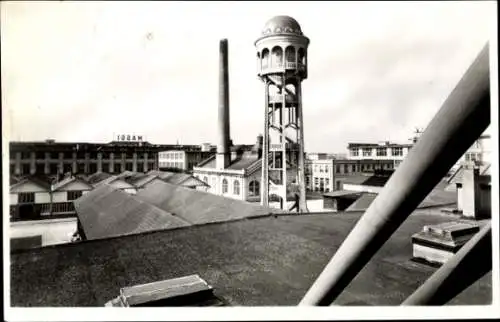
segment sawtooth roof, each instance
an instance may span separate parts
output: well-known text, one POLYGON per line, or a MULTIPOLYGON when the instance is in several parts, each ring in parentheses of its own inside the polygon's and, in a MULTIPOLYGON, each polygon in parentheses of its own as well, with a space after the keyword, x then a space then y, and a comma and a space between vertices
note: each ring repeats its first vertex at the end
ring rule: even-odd
MULTIPOLYGON (((360 217, 361 213, 340 213, 334 214, 296 215, 271 216, 149 233, 20 251, 11 253, 11 305, 15 307, 42 306, 59 307, 102 306, 108 301, 118 296, 120 288, 194 274, 198 274, 212 286, 216 295, 233 306, 292 306, 297 304, 329 261, 360 217)), ((408 218, 336 300, 336 305, 398 305, 421 285, 436 269, 411 260, 412 255, 411 236, 422 229, 423 225, 437 224, 451 220, 446 217, 416 212, 408 218)), ((491 271, 456 297, 448 304, 490 304, 492 300, 491 271)))
POLYGON ((90 240, 134 234, 155 230, 169 229, 187 226, 190 224, 183 220, 175 217, 171 214, 127 193, 103 183, 103 185, 85 194, 74 201, 75 208, 86 238, 90 240))
POLYGON ((110 177, 114 176, 110 174, 105 172, 97 172, 87 177, 87 181, 92 184, 97 184, 97 183, 109 178, 110 177))
POLYGON ((136 197, 175 215, 192 224, 200 224, 233 220, 264 215, 272 213, 282 212, 277 209, 266 208, 258 205, 243 201, 220 196, 209 193, 171 184, 164 182, 158 181, 152 183, 142 190, 137 193, 136 197))

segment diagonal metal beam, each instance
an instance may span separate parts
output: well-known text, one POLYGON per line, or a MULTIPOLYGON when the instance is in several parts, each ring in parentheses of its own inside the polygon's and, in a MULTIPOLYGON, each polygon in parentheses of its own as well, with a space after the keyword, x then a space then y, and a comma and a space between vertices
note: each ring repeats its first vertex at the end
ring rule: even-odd
POLYGON ((419 140, 389 180, 384 188, 370 206, 344 241, 342 245, 298 305, 330 305, 355 277, 396 230, 466 151, 487 127, 490 121, 489 46, 486 45, 446 100, 419 140))
POLYGON ((492 250, 491 227, 491 222, 489 222, 470 240, 451 258, 440 268, 422 285, 409 297, 401 305, 444 305, 492 269, 492 250))

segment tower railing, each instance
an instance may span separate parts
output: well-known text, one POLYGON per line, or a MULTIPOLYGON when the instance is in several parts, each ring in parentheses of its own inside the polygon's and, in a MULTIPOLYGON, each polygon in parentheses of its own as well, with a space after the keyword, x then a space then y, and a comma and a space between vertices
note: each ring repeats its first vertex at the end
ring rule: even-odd
MULTIPOLYGON (((344 241, 341 246, 305 295, 299 305, 330 305, 342 292, 405 220, 490 124, 490 93, 488 44, 487 43, 446 100, 423 134, 391 177, 385 186, 360 219, 344 241)), ((439 304, 454 297, 464 288, 464 284, 469 285, 491 269, 491 259, 477 257, 478 249, 491 249, 491 238, 488 225, 460 251, 439 270, 412 296, 403 304, 408 305, 425 303, 430 304, 439 304), (456 284, 456 272, 463 272, 464 267, 469 270, 465 275, 473 276, 456 284), (475 265, 464 265, 472 259, 476 261, 475 265), (447 294, 443 299, 437 300, 440 294, 447 294)), ((492 257, 491 250, 488 256, 492 257)))

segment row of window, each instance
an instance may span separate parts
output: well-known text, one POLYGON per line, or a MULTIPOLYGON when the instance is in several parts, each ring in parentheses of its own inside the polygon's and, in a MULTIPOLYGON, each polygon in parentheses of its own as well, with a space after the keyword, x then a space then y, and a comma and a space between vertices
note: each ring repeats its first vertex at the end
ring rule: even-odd
POLYGON ((284 55, 286 62, 295 63, 300 63, 304 65, 306 64, 305 52, 304 48, 300 48, 296 51, 293 46, 288 46, 285 50, 285 54, 283 55, 283 49, 279 46, 275 46, 270 52, 266 47, 261 53, 263 54, 257 53, 258 63, 260 62, 262 68, 267 68, 269 65, 274 66, 278 66, 283 64, 283 57, 284 55))
MULTIPOLYGON (((385 163, 383 164, 363 164, 359 165, 353 164, 342 164, 344 165, 337 164, 335 167, 335 173, 339 174, 340 173, 350 173, 361 172, 369 170, 378 169, 376 168, 383 169, 393 169, 393 163, 385 163)), ((306 174, 316 173, 314 174, 323 173, 327 174, 331 171, 331 167, 328 165, 316 165, 315 164, 313 168, 312 165, 308 165, 306 174), (314 169, 314 172, 311 170, 314 169)))
MULTIPOLYGON (((391 155, 394 156, 403 156, 403 148, 401 147, 394 147, 392 148, 391 149, 391 155)), ((376 156, 387 156, 387 148, 376 148, 375 150, 376 156)), ((364 156, 372 156, 373 154, 373 149, 371 148, 363 148, 361 149, 363 157, 364 156)), ((360 149, 351 149, 350 152, 351 156, 359 156, 360 149)))
MULTIPOLYGON (((46 172, 45 164, 36 164, 34 174, 46 174, 69 173, 73 173, 73 165, 70 163, 63 163, 62 169, 59 168, 59 164, 49 164, 46 172)), ((121 162, 119 163, 114 163, 113 165, 105 164, 102 165, 102 171, 113 173, 120 173, 124 171, 134 171, 133 163, 129 162, 125 162, 125 167, 122 166, 121 162)), ((98 165, 94 163, 90 163, 86 172, 84 163, 77 163, 76 173, 93 173, 98 172, 98 165)), ((27 175, 31 174, 31 164, 21 164, 20 171, 19 175, 27 175)), ((136 162, 136 171, 144 171, 144 162, 136 162)), ((155 161, 151 161, 148 166, 146 172, 156 167, 154 165, 155 161)), ((10 164, 10 173, 15 175, 15 170, 16 168, 14 164, 10 164)))
MULTIPOLYGON (((77 159, 86 159, 87 157, 92 160, 98 160, 98 152, 92 152, 88 153, 82 152, 35 152, 33 157, 37 160, 46 160, 48 155, 48 158, 54 160, 63 159, 67 160, 76 158, 77 159)), ((129 159, 134 159, 134 152, 127 152, 125 153, 113 153, 113 159, 120 159, 124 158, 129 159)), ((136 159, 141 160, 147 158, 155 158, 154 153, 136 153, 136 159)), ((32 158, 32 152, 21 152, 21 160, 28 160, 32 158)), ((101 152, 101 159, 111 159, 111 152, 101 152)), ((16 158, 16 153, 10 153, 10 159, 15 160, 16 158)))
MULTIPOLYGON (((31 192, 21 192, 23 193, 18 193, 18 204, 35 203, 35 193, 31 192)), ((67 199, 68 201, 72 201, 77 199, 82 196, 82 191, 67 191, 67 199)))
MULTIPOLYGON (((249 184, 248 190, 249 194, 249 196, 259 196, 260 194, 260 185, 259 181, 255 180, 252 180, 249 184)), ((241 193, 241 185, 239 180, 235 179, 233 180, 232 189, 232 194, 235 195, 240 195, 241 193)), ((227 194, 229 191, 229 182, 225 177, 222 181, 222 194, 227 194)), ((213 189, 215 188, 216 178, 212 176, 212 182, 211 184, 213 189)), ((207 176, 204 176, 202 180, 206 183, 210 185, 209 180, 207 176)), ((196 176, 200 179, 201 179, 200 176, 196 176)))
POLYGON ((468 161, 482 161, 482 157, 481 153, 477 153, 469 152, 465 154, 465 160, 468 161))
POLYGON ((51 210, 52 214, 69 213, 75 212, 75 210, 73 202, 64 202, 60 203, 52 203, 52 207, 51 204, 42 204, 41 207, 41 214, 50 214, 51 210))
POLYGON ((166 159, 175 160, 179 160, 183 159, 183 156, 184 152, 160 152, 159 154, 159 158, 166 159))
POLYGON ((182 162, 160 162, 159 164, 161 168, 171 168, 184 169, 184 163, 182 162))

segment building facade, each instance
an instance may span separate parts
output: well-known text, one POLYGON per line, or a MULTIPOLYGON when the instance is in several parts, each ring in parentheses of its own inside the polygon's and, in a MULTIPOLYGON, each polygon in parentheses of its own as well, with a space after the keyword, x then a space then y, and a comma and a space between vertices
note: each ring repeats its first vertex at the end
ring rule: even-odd
POLYGON ((82 174, 90 174, 98 172, 119 173, 127 171, 147 172, 151 170, 158 170, 158 152, 166 150, 192 150, 199 149, 199 146, 168 145, 159 145, 146 142, 133 142, 115 141, 108 143, 78 143, 56 142, 52 140, 38 142, 10 142, 10 174, 19 176, 32 175, 82 174))
POLYGON ((215 154, 215 152, 207 151, 195 151, 189 150, 185 151, 173 150, 168 150, 166 151, 160 151, 158 154, 158 162, 160 170, 165 169, 175 169, 183 171, 192 171, 194 166, 195 166, 204 160, 215 154))
POLYGON ((55 216, 68 215, 75 215, 73 201, 94 188, 92 185, 82 179, 74 177, 69 177, 57 183, 53 183, 50 178, 39 176, 30 176, 22 179, 11 179, 10 194, 10 198, 9 202, 10 208, 10 220, 14 221, 33 220, 51 218, 55 216))
POLYGON ((347 177, 364 173, 389 172, 393 171, 395 167, 393 160, 380 160, 368 159, 364 160, 340 159, 308 159, 306 162, 306 187, 308 191, 323 192, 329 192, 342 189, 342 180, 347 177))
POLYGON ((409 152, 413 144, 402 144, 387 142, 382 142, 378 143, 349 143, 348 146, 349 156, 347 157, 351 160, 388 160, 393 162, 395 168, 402 162, 409 152))

